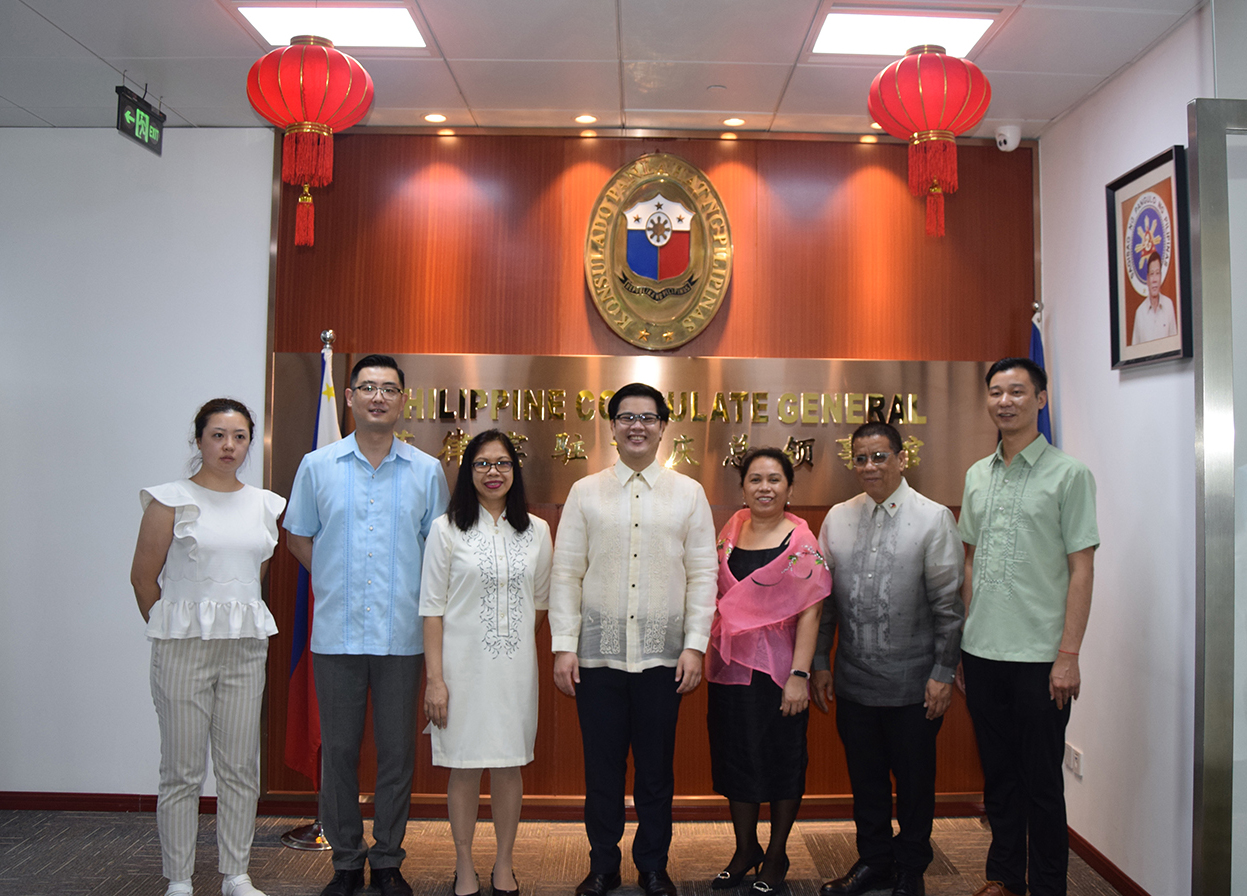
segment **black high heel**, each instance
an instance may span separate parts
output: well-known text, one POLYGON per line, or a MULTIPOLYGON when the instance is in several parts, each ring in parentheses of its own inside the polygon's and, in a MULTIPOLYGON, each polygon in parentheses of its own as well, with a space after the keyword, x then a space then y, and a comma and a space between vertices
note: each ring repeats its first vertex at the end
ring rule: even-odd
MULTIPOLYGON (((452 896, 457 896, 457 870, 454 875, 454 879, 452 885, 452 896)), ((475 892, 471 894, 467 894, 467 896, 480 896, 479 878, 477 875, 477 888, 475 892)))
POLYGON ((782 865, 782 870, 779 881, 774 885, 772 885, 763 880, 759 879, 755 880, 750 889, 750 893, 756 896, 772 896, 787 890, 786 876, 790 866, 790 860, 788 856, 784 854, 782 865))
POLYGON ((515 884, 515 889, 508 890, 499 888, 494 884, 494 873, 491 869, 491 878, 490 876, 491 889, 493 896, 519 896, 519 890, 518 877, 512 874, 515 884))
POLYGON ((735 874, 726 869, 718 874, 710 883, 711 889, 716 890, 737 888, 741 883, 746 873, 752 870, 756 873, 761 867, 765 858, 765 853, 760 844, 755 846, 755 851, 742 869, 735 874))

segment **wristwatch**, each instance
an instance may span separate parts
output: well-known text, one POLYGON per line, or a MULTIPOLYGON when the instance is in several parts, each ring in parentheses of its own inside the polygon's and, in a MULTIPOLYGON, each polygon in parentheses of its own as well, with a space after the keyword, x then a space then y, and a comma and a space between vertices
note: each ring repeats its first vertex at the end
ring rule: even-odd
POLYGON ((808 680, 810 677, 809 673, 803 670, 793 669, 790 674, 808 680))

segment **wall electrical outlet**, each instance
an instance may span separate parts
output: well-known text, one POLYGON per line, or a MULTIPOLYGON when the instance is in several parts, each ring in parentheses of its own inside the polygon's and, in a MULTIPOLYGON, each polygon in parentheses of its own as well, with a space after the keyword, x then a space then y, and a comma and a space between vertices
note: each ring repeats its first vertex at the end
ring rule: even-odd
POLYGON ((1065 745, 1064 758, 1064 766, 1071 771, 1073 775, 1079 778, 1083 778, 1083 756, 1082 751, 1076 748, 1067 742, 1065 745))

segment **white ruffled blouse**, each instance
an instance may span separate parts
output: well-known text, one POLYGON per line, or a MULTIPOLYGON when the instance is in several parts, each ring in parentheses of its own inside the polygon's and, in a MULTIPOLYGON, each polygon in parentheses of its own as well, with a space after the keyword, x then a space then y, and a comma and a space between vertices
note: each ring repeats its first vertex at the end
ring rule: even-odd
POLYGON ((261 597, 260 565, 271 556, 278 541, 277 520, 286 505, 285 499, 272 492, 247 485, 235 492, 215 492, 186 479, 141 490, 140 499, 144 511, 153 500, 175 509, 174 534, 160 578, 161 597, 152 607, 146 632, 148 639, 211 639, 268 638, 278 632, 274 618, 261 597))

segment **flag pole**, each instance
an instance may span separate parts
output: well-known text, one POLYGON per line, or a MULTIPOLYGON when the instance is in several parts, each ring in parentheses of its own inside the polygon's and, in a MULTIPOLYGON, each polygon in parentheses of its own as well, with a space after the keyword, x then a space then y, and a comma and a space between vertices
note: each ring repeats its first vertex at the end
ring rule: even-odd
MULTIPOLYGON (((322 373, 317 402, 317 420, 313 450, 340 438, 333 385, 332 348, 336 335, 332 328, 321 332, 322 352, 322 373)), ((318 813, 312 823, 293 828, 281 835, 281 843, 290 848, 303 851, 325 851, 331 849, 320 822, 318 800, 318 813)), ((307 596, 300 595, 297 599, 307 601, 304 632, 297 631, 299 612, 296 606, 296 623, 295 642, 292 646, 291 681, 295 680, 299 654, 310 650, 310 621, 311 617, 310 572, 300 567, 300 593, 307 584, 307 596)), ((314 784, 318 798, 321 784, 321 750, 318 742, 314 750, 314 784)), ((292 720, 288 708, 287 725, 287 754, 293 750, 290 729, 292 720)), ((301 669, 305 678, 310 676, 310 669, 301 669)), ((310 694, 308 698, 314 705, 314 694, 310 694)), ((298 770, 307 772, 300 762, 298 770)), ((305 753, 307 743, 300 743, 305 753)), ((305 716, 302 721, 305 725, 309 719, 305 716)), ((305 660, 310 663, 310 651, 305 660)), ((305 692, 309 690, 304 682, 305 692)))

